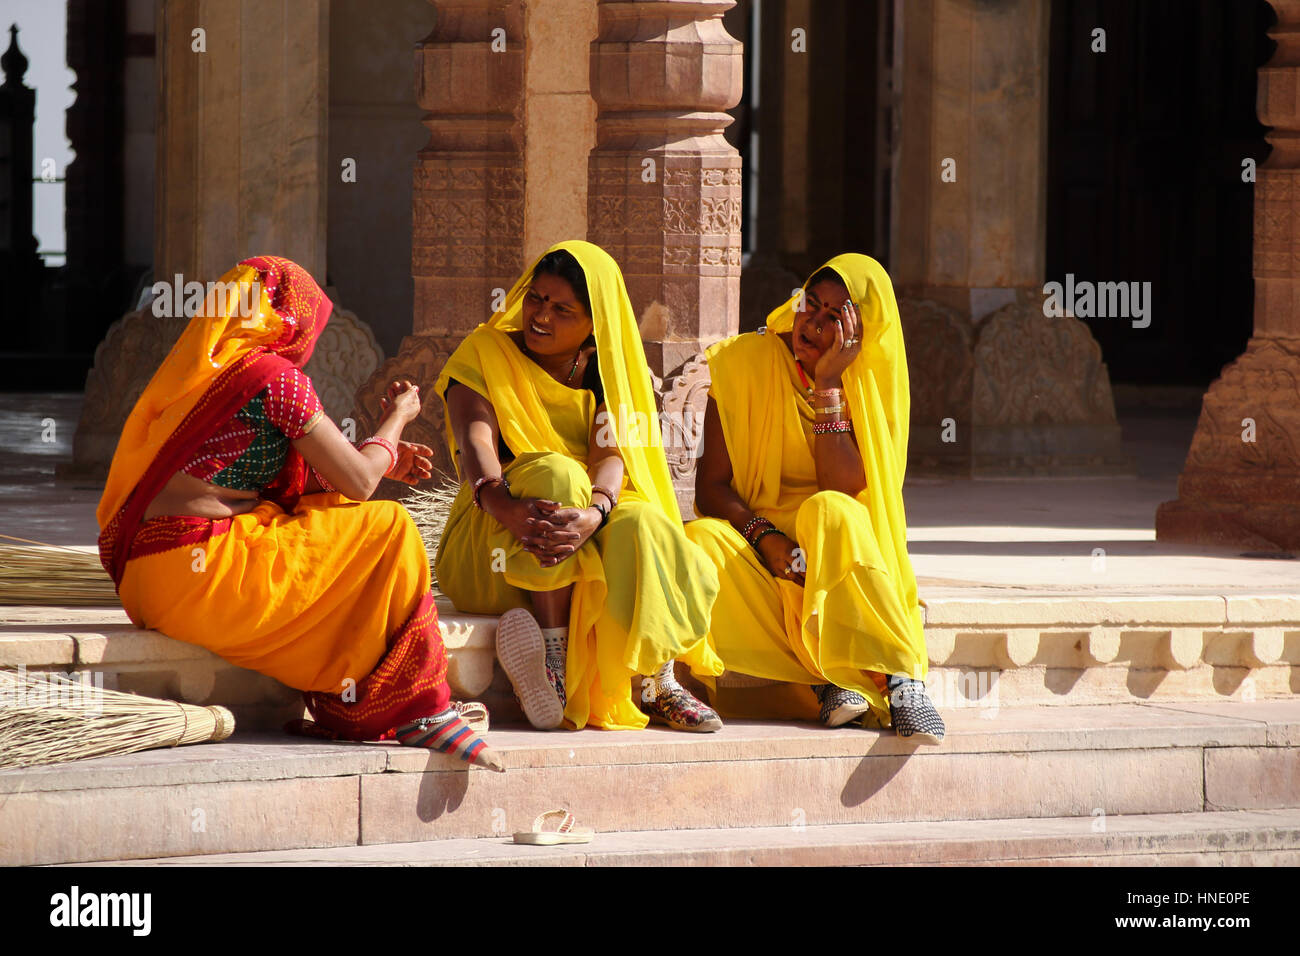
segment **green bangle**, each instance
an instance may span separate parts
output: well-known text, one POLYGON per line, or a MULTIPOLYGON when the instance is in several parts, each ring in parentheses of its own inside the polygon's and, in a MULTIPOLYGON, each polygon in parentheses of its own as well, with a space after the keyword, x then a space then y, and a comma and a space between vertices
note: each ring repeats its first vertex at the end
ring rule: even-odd
POLYGON ((751 543, 751 545, 757 552, 759 543, 763 538, 765 536, 769 534, 781 534, 780 530, 773 526, 774 527, 768 527, 759 532, 751 543))

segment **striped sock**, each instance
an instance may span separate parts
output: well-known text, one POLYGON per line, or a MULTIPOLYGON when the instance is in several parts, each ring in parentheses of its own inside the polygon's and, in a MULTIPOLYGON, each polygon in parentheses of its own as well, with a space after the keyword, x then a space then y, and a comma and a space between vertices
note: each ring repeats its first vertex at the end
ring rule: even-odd
POLYGON ((396 731, 396 737, 402 745, 421 747, 455 755, 468 762, 499 772, 504 772, 505 768, 496 752, 486 744, 452 708, 440 714, 405 725, 396 731))

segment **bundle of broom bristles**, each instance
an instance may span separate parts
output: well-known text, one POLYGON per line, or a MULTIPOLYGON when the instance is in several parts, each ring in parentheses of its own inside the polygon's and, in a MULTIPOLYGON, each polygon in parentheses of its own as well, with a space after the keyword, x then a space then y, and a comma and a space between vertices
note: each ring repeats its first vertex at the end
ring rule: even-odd
POLYGON ((0 605, 116 606, 120 603, 112 581, 106 572, 96 551, 41 544, 0 534, 0 605))
POLYGON ((433 565, 439 543, 453 504, 459 492, 460 484, 450 476, 440 473, 435 480, 439 483, 430 490, 416 490, 403 497, 402 503, 411 515, 420 533, 429 561, 435 589, 437 585, 436 576, 433 565))
POLYGON ((0 670, 0 770, 95 757, 127 754, 141 750, 225 739, 234 731, 234 718, 230 711, 220 706, 199 706, 135 695, 107 689, 57 673, 0 670))

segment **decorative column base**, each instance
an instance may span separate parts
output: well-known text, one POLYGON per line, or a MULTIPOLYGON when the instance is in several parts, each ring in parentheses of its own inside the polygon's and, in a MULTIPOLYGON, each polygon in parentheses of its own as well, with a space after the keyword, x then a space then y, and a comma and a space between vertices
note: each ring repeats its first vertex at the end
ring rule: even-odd
POLYGON ((929 299, 899 299, 906 346, 912 403, 909 442, 909 473, 946 477, 995 477, 1132 474, 1133 463, 1123 452, 1106 366, 1086 324, 1072 317, 1046 317, 1034 303, 1032 294, 1026 294, 972 323, 955 308, 929 299))
POLYGON ((1171 542, 1204 543, 1266 551, 1300 549, 1300 338, 1289 339, 1252 337, 1244 354, 1228 365, 1206 394, 1194 439, 1178 487, 1179 499, 1161 504, 1156 513, 1157 540, 1171 542))

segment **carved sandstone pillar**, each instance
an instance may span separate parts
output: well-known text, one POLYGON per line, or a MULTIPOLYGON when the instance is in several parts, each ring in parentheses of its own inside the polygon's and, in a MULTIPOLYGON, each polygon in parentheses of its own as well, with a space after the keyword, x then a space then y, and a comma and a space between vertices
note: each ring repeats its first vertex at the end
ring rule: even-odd
MULTIPOLYGON (((170 284, 213 281, 250 254, 274 253, 297 261, 324 285, 326 278, 329 0, 286 0, 271 5, 248 0, 169 0, 155 7, 157 106, 154 212, 154 280, 170 284)), ((148 304, 116 320, 100 341, 86 381, 86 398, 74 441, 73 460, 55 470, 60 477, 94 479, 105 475, 129 410, 186 324, 185 316, 159 315, 148 304)), ((310 375, 330 364, 330 340, 349 351, 375 343, 367 328, 351 334, 340 325, 306 368, 310 375)), ((325 373, 345 383, 324 389, 330 415, 340 417, 336 393, 345 387, 349 370, 325 373)), ((349 357, 353 367, 375 359, 372 352, 349 357)))
MULTIPOLYGON (((412 272, 414 277, 413 334, 404 339, 398 355, 385 362, 357 393, 358 436, 374 425, 380 418, 379 398, 392 378, 409 378, 430 387, 452 351, 470 330, 490 316, 495 290, 509 288, 524 266, 524 162, 522 116, 524 96, 524 3, 520 0, 438 0, 436 26, 415 50, 416 92, 431 138, 417 156, 414 173, 412 272)), ((441 401, 426 394, 422 416, 407 432, 408 439, 427 443, 436 449, 435 467, 454 474, 443 438, 441 401)))
POLYGON ((897 5, 900 79, 890 262, 903 319, 913 394, 910 460, 924 471, 955 475, 1104 473, 1125 468, 1106 367, 1086 325, 1073 317, 1049 318, 1042 314, 1046 219, 1047 73, 1049 5, 1046 0, 1007 0, 994 4, 922 1, 897 5))
POLYGON ((1156 511, 1157 540, 1216 544, 1272 550, 1300 548, 1300 179, 1300 0, 1270 0, 1279 20, 1271 32, 1278 45, 1267 65, 1258 71, 1257 106, 1260 121, 1274 128, 1266 136, 1274 150, 1257 171, 1254 207, 1254 333, 1243 355, 1226 367, 1204 396, 1201 416, 1179 483, 1177 500, 1164 503, 1156 511))
POLYGON ((320 281, 325 283, 328 110, 329 6, 327 0, 286 0, 273 4, 224 0, 170 0, 157 6, 158 119, 155 212, 155 279, 171 281, 178 272, 187 281, 213 280, 246 256, 270 252, 295 260, 320 281))
POLYGON ((588 238, 606 249, 621 264, 634 307, 638 310, 648 360, 655 375, 669 378, 703 347, 738 331, 739 313, 741 166, 739 154, 721 135, 732 118, 724 111, 738 104, 742 89, 742 45, 727 33, 721 19, 734 0, 600 0, 599 33, 590 50, 591 90, 597 106, 597 143, 588 165, 588 238))
POLYGON ((721 18, 734 0, 599 0, 598 38, 591 46, 591 91, 597 106, 597 143, 588 164, 588 238, 610 252, 622 267, 660 399, 665 450, 684 516, 691 517, 695 447, 702 423, 707 391, 707 368, 698 356, 704 347, 739 331, 741 159, 721 133, 732 120, 725 111, 738 104, 742 92, 743 46, 727 33, 721 18))

